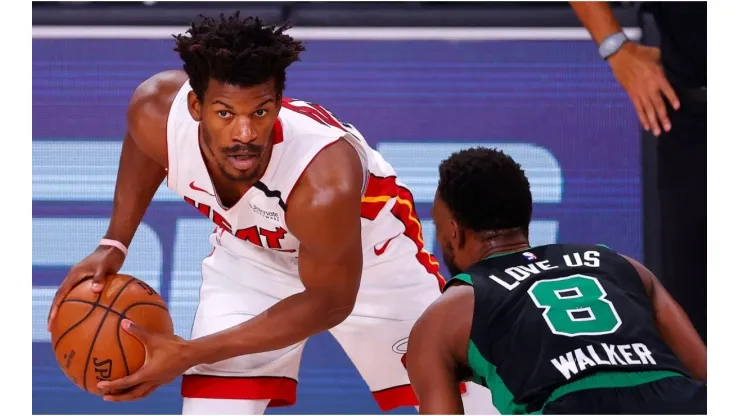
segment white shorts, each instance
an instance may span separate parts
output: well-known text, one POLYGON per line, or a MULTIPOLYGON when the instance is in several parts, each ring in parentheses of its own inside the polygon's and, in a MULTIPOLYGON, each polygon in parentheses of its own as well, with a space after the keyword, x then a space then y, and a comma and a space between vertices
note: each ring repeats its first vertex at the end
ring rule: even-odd
MULTIPOLYGON (((406 371, 401 361, 412 326, 425 309, 440 296, 443 279, 439 274, 437 261, 422 249, 417 242, 402 233, 390 241, 382 254, 376 255, 373 246, 365 248, 362 280, 356 304, 351 315, 342 323, 329 331, 343 348, 369 387, 381 410, 418 405, 406 371)), ((282 299, 305 290, 295 272, 289 272, 260 262, 234 256, 210 236, 215 248, 213 254, 203 261, 201 290, 191 338, 202 337, 239 324, 261 313, 282 299)), ((182 396, 188 398, 270 400, 270 406, 289 406, 295 403, 300 360, 306 341, 279 350, 237 357, 213 364, 198 365, 187 372, 182 381, 182 396)))

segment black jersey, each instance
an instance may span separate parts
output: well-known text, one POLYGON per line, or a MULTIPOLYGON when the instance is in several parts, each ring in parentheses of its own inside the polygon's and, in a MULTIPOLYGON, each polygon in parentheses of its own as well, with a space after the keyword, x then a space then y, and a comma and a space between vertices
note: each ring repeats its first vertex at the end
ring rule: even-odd
POLYGON ((670 376, 680 376, 688 374, 672 352, 659 336, 652 310, 652 306, 639 275, 629 261, 610 249, 600 246, 554 244, 486 258, 447 282, 463 281, 473 286, 475 299, 474 311, 468 351, 468 360, 476 382, 488 388, 492 394, 494 404, 502 414, 522 414, 539 412, 544 404, 570 392, 589 388, 630 386, 670 376))

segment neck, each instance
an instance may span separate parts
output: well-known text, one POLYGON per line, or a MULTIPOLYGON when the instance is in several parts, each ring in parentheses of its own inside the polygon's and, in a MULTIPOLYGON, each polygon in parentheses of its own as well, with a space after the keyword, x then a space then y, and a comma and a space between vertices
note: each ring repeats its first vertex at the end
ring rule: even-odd
POLYGON ((493 255, 521 251, 530 248, 528 238, 520 233, 516 233, 516 235, 504 235, 497 237, 491 239, 482 244, 480 251, 479 260, 484 259, 493 255))

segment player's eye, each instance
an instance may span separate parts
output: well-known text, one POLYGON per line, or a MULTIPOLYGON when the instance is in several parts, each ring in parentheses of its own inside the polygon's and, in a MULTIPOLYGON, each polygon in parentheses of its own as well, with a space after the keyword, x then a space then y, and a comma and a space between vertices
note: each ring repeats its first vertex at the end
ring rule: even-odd
POLYGON ((230 117, 231 113, 228 111, 224 110, 220 110, 216 113, 222 118, 226 118, 230 117))
POLYGON ((266 116, 264 115, 267 115, 267 110, 263 109, 260 109, 256 111, 255 110, 254 115, 259 118, 266 116))

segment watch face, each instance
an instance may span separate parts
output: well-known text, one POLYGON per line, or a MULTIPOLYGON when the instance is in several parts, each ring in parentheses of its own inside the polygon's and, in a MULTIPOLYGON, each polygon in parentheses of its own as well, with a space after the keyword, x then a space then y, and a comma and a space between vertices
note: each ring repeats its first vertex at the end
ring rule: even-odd
POLYGON ((605 58, 616 52, 624 41, 626 40, 626 35, 619 33, 618 34, 612 35, 606 38, 602 43, 599 49, 601 56, 605 58))

